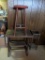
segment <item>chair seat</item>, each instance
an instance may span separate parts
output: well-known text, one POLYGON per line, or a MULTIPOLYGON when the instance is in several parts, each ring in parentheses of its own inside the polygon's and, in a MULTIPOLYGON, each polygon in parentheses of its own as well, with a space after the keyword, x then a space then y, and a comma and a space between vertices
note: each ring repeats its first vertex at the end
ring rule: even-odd
POLYGON ((6 35, 13 35, 14 34, 14 30, 12 30, 8 29, 6 33, 6 35))

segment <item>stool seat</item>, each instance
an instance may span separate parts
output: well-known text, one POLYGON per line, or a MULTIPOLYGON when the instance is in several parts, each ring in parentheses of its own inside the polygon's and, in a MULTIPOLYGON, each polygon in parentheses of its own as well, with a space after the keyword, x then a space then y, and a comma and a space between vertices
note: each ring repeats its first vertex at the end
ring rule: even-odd
POLYGON ((23 9, 28 8, 28 6, 20 5, 16 5, 12 8, 15 9, 19 8, 17 9, 23 9))

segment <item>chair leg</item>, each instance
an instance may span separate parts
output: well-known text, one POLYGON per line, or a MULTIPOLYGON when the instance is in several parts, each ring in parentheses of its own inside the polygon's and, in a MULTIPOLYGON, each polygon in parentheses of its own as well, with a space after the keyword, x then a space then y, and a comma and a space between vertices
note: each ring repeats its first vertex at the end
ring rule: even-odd
POLYGON ((39 37, 35 40, 36 42, 35 50, 36 49, 37 50, 39 43, 39 37))
POLYGON ((28 55, 28 42, 27 37, 25 43, 26 43, 25 47, 25 51, 27 57, 28 55))
POLYGON ((25 46, 25 51, 27 57, 28 55, 28 48, 29 47, 25 46))
POLYGON ((30 50, 31 48, 30 38, 28 38, 28 46, 30 50))
POLYGON ((8 57, 9 57, 11 53, 11 49, 9 43, 10 43, 10 39, 8 37, 8 57))

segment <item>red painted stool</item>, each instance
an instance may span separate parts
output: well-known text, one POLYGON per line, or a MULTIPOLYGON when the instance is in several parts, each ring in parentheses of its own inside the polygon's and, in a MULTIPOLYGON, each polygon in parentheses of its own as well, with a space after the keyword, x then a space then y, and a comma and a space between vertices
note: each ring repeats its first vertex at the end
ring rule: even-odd
POLYGON ((14 24, 13 29, 14 27, 14 36, 16 33, 16 29, 20 30, 24 30, 24 34, 26 34, 26 24, 25 13, 25 9, 29 7, 25 6, 19 5, 16 5, 12 8, 16 11, 15 12, 14 24), (21 24, 17 24, 18 18, 18 12, 19 10, 24 12, 22 14, 21 24))

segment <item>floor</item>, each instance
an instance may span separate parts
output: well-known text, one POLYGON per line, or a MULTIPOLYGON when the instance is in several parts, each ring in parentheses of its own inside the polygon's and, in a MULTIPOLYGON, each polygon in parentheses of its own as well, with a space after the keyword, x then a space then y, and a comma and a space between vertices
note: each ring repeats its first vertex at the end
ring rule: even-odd
POLYGON ((8 52, 7 53, 7 48, 0 48, 0 60, 45 60, 45 50, 43 46, 38 46, 38 49, 37 50, 33 48, 32 47, 30 51, 29 49, 29 53, 28 58, 25 54, 25 51, 23 50, 16 50, 12 51, 11 56, 9 57, 7 56, 8 52))

